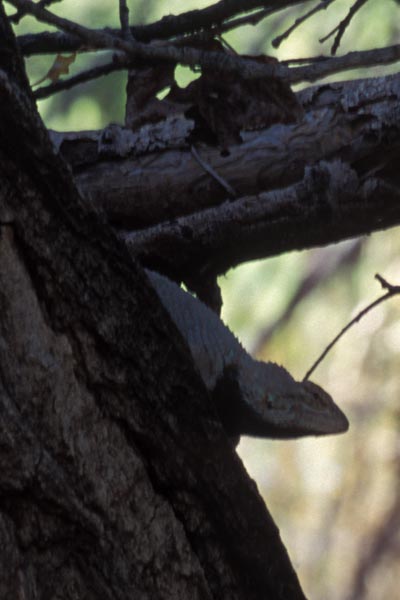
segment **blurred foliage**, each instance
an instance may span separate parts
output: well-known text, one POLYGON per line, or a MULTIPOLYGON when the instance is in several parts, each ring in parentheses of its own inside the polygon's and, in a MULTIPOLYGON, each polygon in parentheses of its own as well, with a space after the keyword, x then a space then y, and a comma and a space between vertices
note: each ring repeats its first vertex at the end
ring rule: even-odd
MULTIPOLYGON (((291 441, 242 440, 239 451, 278 525, 306 593, 312 599, 337 600, 392 600, 399 596, 400 558, 400 382, 398 377, 400 344, 400 299, 395 298, 377 308, 350 331, 327 357, 312 378, 328 390, 350 418, 351 430, 342 436, 291 441)), ((295 309, 288 320, 281 324, 260 352, 260 357, 284 364, 299 379, 329 342, 357 311, 382 293, 373 277, 377 271, 394 284, 400 284, 400 241, 397 229, 366 237, 358 262, 340 269, 319 283, 295 309)), ((224 302, 223 317, 250 349, 262 331, 279 318, 318 253, 338 252, 342 245, 326 249, 292 254, 242 266, 221 279, 224 302)), ((227 35, 227 40, 238 52, 271 54, 283 59, 328 54, 332 39, 321 45, 318 40, 332 29, 348 12, 350 0, 340 0, 305 23, 285 41, 277 52, 272 49, 271 40, 311 6, 291 8, 254 27, 246 26, 227 35)), ((39 108, 47 126, 61 130, 99 128, 110 122, 123 122, 126 74, 117 73, 39 102, 39 108)), ((344 35, 339 53, 393 44, 399 41, 399 9, 394 2, 369 2, 364 6, 344 35)), ((118 2, 106 2, 65 0, 51 8, 57 13, 91 27, 116 26, 118 22, 118 2)), ((213 2, 139 0, 129 3, 131 23, 151 22, 166 14, 207 6, 213 2)), ((55 57, 35 57, 26 61, 32 82, 39 79, 48 71, 55 57)), ((72 74, 106 60, 108 53, 80 55, 70 69, 72 74)), ((335 75, 336 80, 396 72, 396 66, 335 75)), ((49 29, 28 18, 17 27, 19 33, 49 29)), ((182 69, 180 76, 186 79, 191 74, 182 69)))
MULTIPOLYGON (((342 436, 288 441, 268 441, 243 438, 239 447, 239 452, 277 522, 306 592, 310 598, 390 600, 397 597, 397 581, 400 574, 400 433, 400 385, 397 378, 400 343, 400 299, 394 298, 373 311, 345 335, 316 371, 312 378, 328 390, 350 418, 351 430, 342 436), (374 543, 384 530, 395 505, 399 505, 398 519, 386 533, 387 539, 372 561, 369 553, 374 554, 374 543), (364 588, 357 583, 357 574, 363 561, 372 564, 363 577, 364 588), (358 595, 351 595, 356 586, 358 595)), ((391 282, 398 283, 400 243, 397 230, 373 234, 364 245, 362 255, 356 266, 336 273, 321 283, 295 310, 290 319, 281 326, 260 353, 260 358, 284 364, 296 378, 302 378, 309 367, 329 342, 358 311, 382 293, 374 277, 375 272, 383 273, 391 282)), ((250 348, 259 333, 279 316, 316 252, 338 252, 337 247, 293 254, 240 267, 221 281, 225 301, 224 318, 250 348)))

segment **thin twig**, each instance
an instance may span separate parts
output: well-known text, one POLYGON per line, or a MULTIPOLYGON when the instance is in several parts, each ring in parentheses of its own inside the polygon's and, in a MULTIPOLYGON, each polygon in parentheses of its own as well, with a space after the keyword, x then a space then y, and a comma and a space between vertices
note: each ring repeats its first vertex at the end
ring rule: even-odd
POLYGON ((335 33, 337 33, 333 44, 331 50, 331 54, 335 55, 345 31, 349 25, 352 19, 358 10, 362 8, 362 7, 369 0, 356 0, 349 10, 349 11, 345 18, 330 32, 325 36, 319 40, 322 44, 328 39, 335 33))
MULTIPOLYGON (((25 10, 21 9, 17 9, 17 12, 13 15, 9 17, 10 21, 16 24, 18 24, 20 21, 27 13, 25 10)), ((50 5, 57 2, 61 2, 63 0, 40 0, 37 4, 37 6, 41 8, 45 8, 50 5)))
POLYGON ((235 191, 231 185, 223 178, 217 174, 215 170, 207 163, 201 158, 196 148, 192 144, 191 148, 191 152, 193 156, 203 169, 223 187, 234 199, 237 195, 235 191))
MULTIPOLYGON (((149 42, 155 39, 160 40, 165 40, 173 37, 212 29, 242 13, 247 13, 252 10, 265 6, 265 0, 229 0, 216 2, 202 9, 192 10, 175 15, 168 15, 155 22, 143 25, 135 25, 131 27, 135 40, 143 42, 149 42)), ((80 48, 79 41, 76 37, 68 34, 61 36, 58 32, 52 33, 46 31, 36 34, 19 36, 17 40, 24 55, 48 53, 73 52, 80 48)), ((305 0, 269 0, 268 4, 272 13, 284 10, 283 9, 300 4, 305 0)), ((108 32, 114 34, 119 34, 120 30, 110 28, 108 32)))
POLYGON ((319 11, 324 10, 331 4, 336 0, 322 0, 319 4, 302 16, 296 19, 292 25, 283 33, 272 40, 272 46, 277 49, 285 38, 286 40, 292 32, 296 29, 304 22, 319 11))
POLYGON ((255 26, 259 23, 264 19, 277 11, 277 8, 270 8, 266 9, 262 9, 249 15, 228 20, 219 26, 214 27, 220 34, 228 32, 238 27, 249 25, 255 26))
POLYGON ((209 68, 217 68, 222 71, 241 74, 245 79, 256 79, 262 77, 282 77, 290 83, 296 83, 300 81, 315 81, 330 74, 357 67, 392 63, 400 58, 400 46, 394 46, 386 48, 361 52, 353 52, 343 57, 336 57, 295 68, 289 68, 283 64, 264 64, 227 53, 221 56, 220 52, 201 50, 195 47, 181 47, 174 44, 162 45, 143 44, 133 40, 127 41, 121 38, 119 32, 112 34, 109 30, 105 31, 91 30, 59 17, 45 10, 37 11, 37 5, 25 0, 8 0, 14 6, 28 10, 38 19, 49 23, 80 38, 82 50, 97 48, 116 48, 126 53, 130 61, 134 62, 136 57, 140 57, 145 60, 163 60, 182 64, 192 67, 199 66, 209 68))
POLYGON ((216 68, 222 71, 234 73, 240 73, 244 79, 256 79, 266 77, 287 77, 289 72, 288 68, 278 64, 263 64, 256 61, 214 51, 205 51, 197 48, 177 47, 172 44, 156 45, 140 43, 132 39, 127 41, 104 30, 100 31, 87 28, 69 20, 58 16, 45 9, 39 9, 38 5, 26 0, 9 0, 10 4, 32 14, 40 21, 49 23, 80 38, 86 47, 103 49, 107 48, 115 49, 125 52, 131 59, 140 58, 151 61, 160 60, 174 63, 178 63, 193 67, 198 65, 204 68, 216 68))
POLYGON ((124 39, 129 40, 131 37, 131 32, 129 26, 129 10, 127 5, 126 0, 119 0, 119 16, 121 25, 121 29, 124 39))
POLYGON ((364 51, 354 51, 342 56, 335 56, 313 62, 310 60, 308 65, 290 68, 286 79, 292 84, 304 81, 313 82, 330 75, 352 69, 391 64, 400 60, 400 45, 394 45, 388 47, 364 51))
POLYGON ((385 294, 381 296, 366 307, 357 314, 339 333, 328 345, 320 356, 313 364, 304 377, 303 381, 308 380, 311 374, 312 374, 328 353, 343 335, 356 323, 375 307, 392 296, 400 294, 400 285, 395 286, 387 282, 383 277, 376 273, 375 277, 381 284, 382 288, 388 290, 385 294))
MULTIPOLYGON (((321 56, 298 59, 290 59, 281 62, 282 65, 299 64, 303 66, 288 68, 287 81, 293 84, 303 81, 313 82, 329 75, 352 69, 386 65, 391 64, 400 60, 400 44, 385 48, 363 51, 351 52, 345 55, 336 57, 321 56)), ((101 67, 96 67, 71 78, 38 89, 34 94, 36 98, 44 98, 58 92, 103 75, 129 67, 133 63, 133 59, 126 59, 122 54, 118 54, 118 60, 101 67)), ((191 36, 174 41, 174 43, 182 44, 192 40, 195 36, 191 36)))
MULTIPOLYGON (((336 57, 320 56, 301 59, 290 59, 280 62, 285 66, 292 64, 299 64, 303 66, 288 68, 287 80, 292 84, 304 81, 313 82, 332 74, 344 72, 352 69, 388 65, 400 60, 400 44, 390 47, 372 50, 351 52, 345 55, 336 57)), ((122 54, 118 54, 118 59, 99 67, 88 70, 68 79, 46 86, 37 89, 34 94, 37 99, 41 99, 89 80, 129 67, 133 60, 125 58, 122 54)))
POLYGON ((83 71, 80 73, 67 79, 58 81, 49 85, 43 86, 37 89, 33 94, 36 99, 43 99, 62 91, 70 89, 75 86, 106 75, 119 70, 123 70, 127 68, 128 64, 125 58, 121 56, 116 60, 115 58, 108 63, 83 71))

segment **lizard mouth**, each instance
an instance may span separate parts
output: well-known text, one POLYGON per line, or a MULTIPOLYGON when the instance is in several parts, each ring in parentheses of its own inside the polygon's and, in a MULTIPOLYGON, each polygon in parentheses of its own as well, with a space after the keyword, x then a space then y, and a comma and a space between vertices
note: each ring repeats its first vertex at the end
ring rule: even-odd
POLYGON ((290 392, 286 391, 268 392, 264 398, 259 410, 258 424, 253 423, 253 435, 266 436, 279 439, 285 439, 306 436, 315 436, 344 433, 349 429, 349 421, 343 412, 334 402, 330 395, 317 385, 311 382, 295 382, 290 392))
POLYGON ((289 409, 283 407, 280 409, 275 406, 274 413, 274 424, 270 423, 268 425, 260 420, 257 427, 254 423, 252 435, 267 436, 276 439, 289 439, 306 436, 313 436, 332 435, 346 432, 349 427, 349 422, 346 416, 336 404, 330 404, 328 412, 324 409, 292 403, 289 409))
POLYGON ((345 415, 337 405, 331 406, 329 415, 317 410, 309 410, 309 426, 306 433, 310 434, 310 426, 314 431, 314 435, 324 435, 344 433, 349 429, 349 421, 345 415))
POLYGON ((315 430, 315 435, 345 433, 349 428, 349 422, 347 418, 340 408, 336 405, 330 395, 318 385, 310 381, 305 381, 301 383, 304 392, 304 409, 305 413, 309 414, 310 420, 310 424, 315 430))

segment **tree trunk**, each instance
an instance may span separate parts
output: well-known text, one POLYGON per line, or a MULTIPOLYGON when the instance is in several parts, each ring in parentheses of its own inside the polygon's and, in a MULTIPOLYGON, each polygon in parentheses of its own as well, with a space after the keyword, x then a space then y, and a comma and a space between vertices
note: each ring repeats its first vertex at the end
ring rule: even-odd
POLYGON ((0 534, 0 597, 32 599, 129 598, 300 599, 304 597, 276 527, 219 424, 205 389, 190 361, 187 349, 140 269, 103 218, 93 211, 77 192, 69 169, 53 148, 32 101, 16 45, 0 3, 0 403, 0 534))

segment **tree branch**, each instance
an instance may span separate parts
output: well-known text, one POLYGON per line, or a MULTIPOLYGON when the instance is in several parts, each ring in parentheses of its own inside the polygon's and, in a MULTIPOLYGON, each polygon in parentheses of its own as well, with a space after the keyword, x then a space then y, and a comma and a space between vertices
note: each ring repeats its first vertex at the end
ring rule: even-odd
MULTIPOLYGON (((283 64, 264 64, 228 54, 223 54, 219 52, 203 51, 193 47, 185 47, 180 44, 158 45, 148 45, 121 36, 119 30, 114 34, 110 30, 104 31, 92 30, 57 16, 42 7, 27 0, 10 0, 10 2, 22 11, 35 15, 37 19, 47 22, 80 38, 80 48, 91 49, 117 49, 124 53, 127 67, 134 65, 138 57, 148 61, 164 61, 182 64, 193 67, 200 66, 238 74, 247 79, 254 79, 268 77, 281 77, 292 83, 303 81, 313 81, 334 73, 363 66, 387 64, 398 60, 400 52, 399 46, 370 51, 350 53, 343 57, 316 61, 312 59, 312 64, 290 69, 283 64)), ((62 87, 44 88, 37 97, 43 97, 61 89, 75 85, 85 79, 83 74, 78 78, 72 79, 62 87)), ((357 9, 354 5, 352 14, 362 5, 357 5, 357 9)), ((108 73, 113 70, 109 64, 108 73)), ((115 71, 121 66, 116 64, 115 71)))
MULTIPOLYGON (((223 0, 203 9, 194 10, 178 15, 169 15, 154 23, 146 25, 130 27, 132 34, 137 41, 148 42, 154 39, 165 39, 198 31, 220 25, 225 21, 240 13, 249 11, 259 7, 265 7, 265 1, 257 0, 223 0)), ((43 33, 20 36, 18 42, 24 55, 29 56, 35 54, 77 51, 81 45, 79 38, 70 34, 43 32, 43 33)), ((302 4, 306 0, 270 0, 269 5, 271 14, 297 4, 302 4)), ((118 33, 118 29, 106 29, 113 35, 118 33)))
POLYGON ((341 162, 321 164, 306 172, 303 180, 287 188, 263 193, 254 197, 247 197, 167 222, 139 231, 126 232, 122 234, 132 255, 149 267, 158 268, 177 278, 184 278, 201 269, 210 274, 219 275, 225 273, 228 269, 246 261, 274 256, 292 250, 299 250, 324 245, 400 224, 400 190, 387 185, 381 180, 372 178, 362 182, 353 171, 341 162))
POLYGON ((33 95, 37 100, 46 98, 56 93, 70 89, 76 86, 101 77, 120 70, 127 70, 127 60, 122 56, 114 56, 112 60, 108 63, 91 68, 81 72, 76 75, 63 80, 59 80, 54 83, 38 88, 33 93, 33 95))
MULTIPOLYGON (((348 70, 376 66, 387 65, 396 62, 400 60, 400 45, 394 45, 388 47, 364 51, 355 51, 339 57, 314 57, 310 58, 311 64, 301 67, 295 67, 290 69, 287 77, 290 83, 309 82, 314 82, 324 77, 348 70)), ((307 60, 303 58, 303 62, 307 60)))
POLYGON ((244 143, 230 147, 230 156, 221 156, 218 149, 201 146, 202 160, 236 192, 236 200, 225 203, 229 196, 217 180, 203 169, 193 157, 186 139, 190 131, 191 121, 169 120, 133 132, 114 126, 102 132, 80 133, 76 141, 73 134, 53 136, 54 141, 74 168, 78 185, 105 212, 112 223, 124 229, 134 252, 150 266, 165 266, 169 272, 188 274, 199 266, 221 273, 230 267, 246 260, 274 255, 285 251, 321 245, 399 224, 398 194, 399 182, 397 165, 400 149, 400 133, 397 115, 400 93, 400 75, 332 84, 305 90, 298 95, 308 113, 302 123, 294 125, 278 125, 262 131, 243 133, 244 143), (306 171, 307 167, 334 160, 343 167, 320 167, 306 171), (314 174, 316 185, 314 189, 310 173, 314 174))
POLYGON ((56 27, 76 36, 81 39, 81 45, 91 49, 115 49, 123 52, 132 59, 139 58, 149 61, 163 61, 182 64, 193 67, 200 66, 204 68, 215 69, 241 75, 244 79, 256 79, 266 77, 286 77, 288 73, 287 67, 277 64, 265 64, 236 56, 214 51, 206 51, 191 47, 183 47, 171 45, 154 45, 137 42, 133 39, 126 40, 118 35, 114 35, 107 31, 98 31, 84 27, 67 19, 59 17, 29 0, 8 0, 11 4, 27 13, 35 16, 39 21, 49 23, 56 27))
MULTIPOLYGON (((201 158, 235 190, 237 198, 252 196, 302 180, 307 164, 316 164, 322 160, 343 159, 362 177, 378 167, 393 185, 397 185, 395 168, 390 169, 397 159, 399 134, 398 129, 397 110, 400 94, 400 75, 383 78, 327 85, 302 91, 299 95, 308 115, 301 123, 294 125, 279 125, 257 132, 245 132, 243 144, 230 147, 230 156, 221 156, 217 148, 201 146, 201 158)), ((78 184, 107 214, 111 221, 127 229, 133 224, 136 229, 154 225, 171 218, 175 218, 221 204, 228 198, 223 188, 199 166, 191 154, 187 138, 193 125, 190 121, 172 119, 132 132, 114 126, 103 131, 53 136, 54 140, 75 171, 78 184)), ((377 228, 379 223, 374 221, 370 227, 377 228)))
POLYGON ((322 10, 326 10, 335 0, 321 0, 321 2, 306 13, 300 17, 296 19, 292 25, 285 31, 281 34, 272 40, 272 46, 275 48, 279 48, 280 44, 291 35, 291 33, 312 16, 318 12, 322 10))
POLYGON ((129 25, 129 10, 127 5, 126 0, 119 0, 119 14, 121 26, 121 30, 123 37, 127 40, 129 40, 131 36, 131 33, 129 25))
POLYGON ((400 286, 389 284, 383 277, 376 273, 375 277, 381 284, 382 288, 387 290, 387 292, 368 305, 357 314, 335 337, 326 347, 318 358, 307 371, 304 377, 304 381, 308 380, 309 378, 330 351, 347 331, 357 323, 374 308, 383 302, 392 297, 400 294, 400 286))
POLYGON ((342 38, 346 29, 350 25, 351 21, 355 15, 369 0, 355 0, 354 4, 351 6, 347 15, 330 33, 323 37, 320 41, 322 43, 331 37, 335 32, 336 34, 335 39, 330 53, 335 54, 340 44, 342 38))
MULTIPOLYGON (((400 45, 394 45, 385 48, 363 51, 355 51, 339 57, 327 57, 323 56, 283 61, 282 65, 297 63, 309 63, 303 66, 289 68, 285 77, 291 83, 314 82, 327 76, 353 69, 387 65, 391 64, 400 60, 400 45)), ((72 77, 38 89, 34 93, 34 98, 42 99, 85 82, 111 73, 120 70, 128 69, 135 61, 120 54, 113 57, 112 61, 104 65, 90 69, 72 77)))

